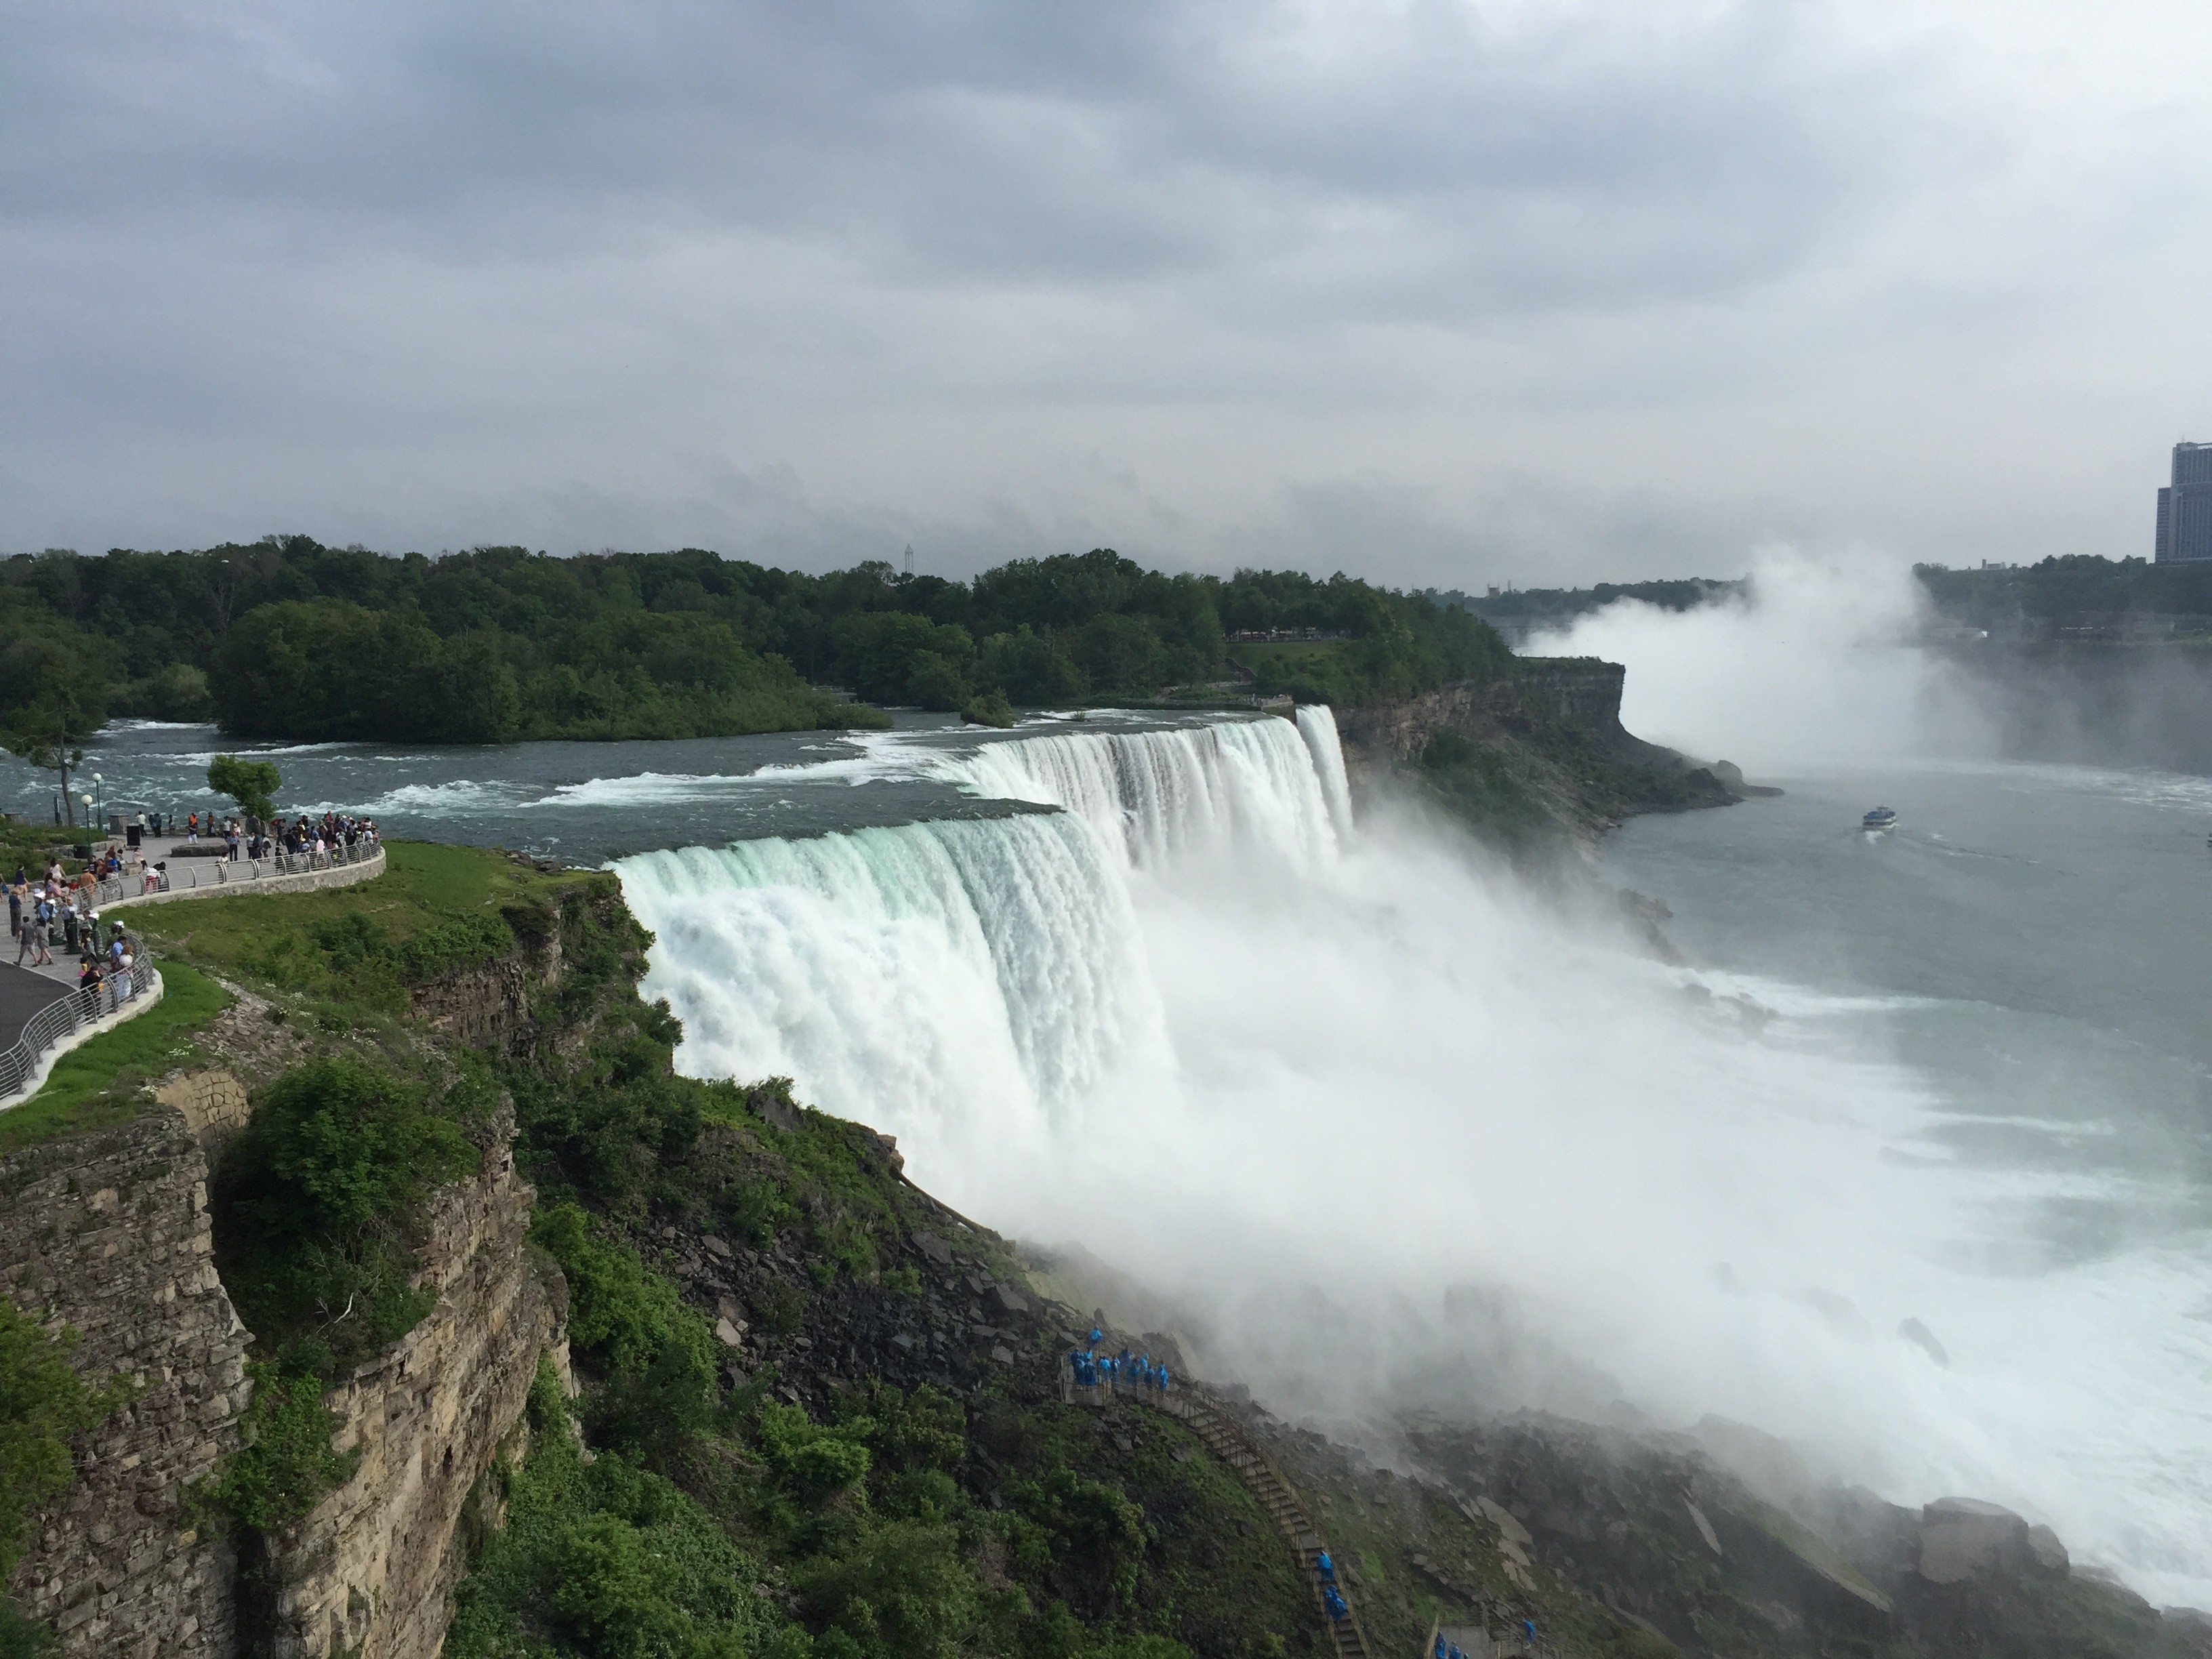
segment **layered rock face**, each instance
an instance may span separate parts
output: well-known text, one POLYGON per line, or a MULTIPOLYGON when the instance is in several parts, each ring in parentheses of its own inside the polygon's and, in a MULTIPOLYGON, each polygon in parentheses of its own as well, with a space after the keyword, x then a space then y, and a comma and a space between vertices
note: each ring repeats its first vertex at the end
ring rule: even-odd
POLYGON ((326 1397, 344 1425, 334 1443, 362 1453, 354 1476, 303 1522, 270 1542, 270 1568, 278 1584, 266 1645, 280 1659, 434 1659, 450 1618, 450 1597, 467 1564, 457 1540, 468 1495, 523 1413, 538 1357, 550 1351, 566 1381, 565 1288, 556 1269, 538 1270, 525 1247, 534 1193, 517 1176, 509 1146, 511 1120, 500 1122, 480 1176, 440 1194, 424 1255, 424 1284, 438 1295, 434 1310, 392 1348, 326 1397))
POLYGON ((0 1289, 24 1312, 82 1334, 74 1364, 88 1378, 124 1373, 142 1392, 76 1445, 79 1480, 40 1523, 9 1587, 27 1614, 52 1622, 69 1656, 222 1656, 234 1652, 234 1562, 225 1542, 185 1528, 183 1489, 238 1446, 237 1420, 251 1400, 244 1368, 247 1339, 214 1267, 204 1152, 182 1114, 166 1109, 118 1127, 28 1149, 0 1161, 0 1289))
POLYGON ((557 935, 546 940, 535 956, 512 955, 480 968, 453 974, 410 993, 410 1012, 418 1019, 468 1047, 490 1052, 512 1054, 526 1045, 533 1028, 528 1005, 533 993, 558 984, 562 972, 562 949, 557 935))
POLYGON ((1578 659, 1524 659, 1512 678, 1454 683, 1398 702, 1335 711, 1347 769, 1356 781, 1369 781, 1390 765, 1411 761, 1436 731, 1449 731, 1480 741, 1524 737, 1547 726, 1570 725, 1588 730, 1604 745, 1658 758, 1668 752, 1635 738, 1620 724, 1620 709, 1626 669, 1619 664, 1578 659))

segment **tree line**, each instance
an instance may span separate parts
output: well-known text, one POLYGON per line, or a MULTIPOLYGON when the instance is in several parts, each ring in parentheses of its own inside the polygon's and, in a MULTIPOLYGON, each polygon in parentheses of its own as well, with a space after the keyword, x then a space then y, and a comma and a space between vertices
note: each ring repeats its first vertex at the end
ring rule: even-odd
POLYGON ((359 738, 433 743, 681 738, 884 724, 872 704, 908 704, 1004 721, 1012 708, 1139 699, 1229 679, 1307 700, 1358 703, 1505 671, 1510 656, 1487 625, 1462 610, 1339 575, 1241 570, 1231 578, 1152 572, 1110 550, 1012 561, 964 582, 896 573, 883 561, 819 575, 764 567, 701 550, 552 557, 515 546, 398 557, 289 536, 191 551, 47 552, 0 560, 0 728, 17 751, 53 755, 112 716, 217 720, 231 736, 298 741, 359 738), (1238 672, 1231 634, 1267 629, 1316 629, 1324 644, 1238 672))

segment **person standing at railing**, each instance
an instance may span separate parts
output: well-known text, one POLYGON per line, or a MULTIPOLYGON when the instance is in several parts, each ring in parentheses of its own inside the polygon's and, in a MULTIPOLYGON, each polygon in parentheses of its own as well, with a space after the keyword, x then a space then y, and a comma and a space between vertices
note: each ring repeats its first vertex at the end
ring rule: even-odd
POLYGON ((19 917, 17 932, 18 952, 15 965, 23 966, 26 955, 32 956, 31 966, 51 965, 52 958, 46 945, 44 926, 39 920, 35 909, 23 910, 20 905, 20 896, 11 890, 10 897, 18 902, 11 907, 19 917))
POLYGON ((100 994, 103 975, 99 958, 88 955, 81 963, 78 981, 83 1017, 88 1019, 99 1015, 100 994))

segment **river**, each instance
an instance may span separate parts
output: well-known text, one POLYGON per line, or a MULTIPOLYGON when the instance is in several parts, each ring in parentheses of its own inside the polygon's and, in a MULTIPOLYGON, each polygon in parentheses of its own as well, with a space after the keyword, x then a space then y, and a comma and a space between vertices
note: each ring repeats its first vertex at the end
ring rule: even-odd
MULTIPOLYGON (((1655 961, 1610 908, 1546 899, 1419 823, 1386 812, 1352 828, 1326 715, 1169 721, 1099 714, 989 738, 916 716, 890 734, 416 751, 369 744, 277 748, 286 803, 370 811, 390 833, 501 844, 616 867, 656 942, 648 984, 687 1024, 679 1063, 696 1074, 793 1075, 805 1097, 897 1133, 915 1177, 978 1218, 1042 1243, 1079 1243, 1159 1289, 1207 1358, 1285 1411, 1373 1441, 1395 1407, 1543 1407, 1682 1428, 1716 1414, 1781 1436, 1814 1467, 1913 1504, 1959 1490, 2019 1506, 2158 1601, 2212 1603, 2212 1042, 2201 1011, 2212 909, 2212 781, 2170 775, 1983 763, 1804 769, 1780 799, 1630 823, 1607 847, 1601 873, 1667 903, 1681 963, 1655 961), (1878 801, 1900 812, 1898 830, 1869 837, 1856 820, 1878 801)), ((216 737, 208 728, 131 726, 105 733, 88 759, 107 799, 187 811, 216 737)), ((42 810, 46 785, 13 765, 2 783, 16 810, 42 810)))

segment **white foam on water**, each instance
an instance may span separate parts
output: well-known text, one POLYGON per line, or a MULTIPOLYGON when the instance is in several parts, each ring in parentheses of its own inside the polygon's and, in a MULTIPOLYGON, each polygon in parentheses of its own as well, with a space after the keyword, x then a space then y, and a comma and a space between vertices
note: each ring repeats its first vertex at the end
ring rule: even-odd
POLYGON ((504 782, 457 780, 441 784, 412 784, 400 786, 369 801, 326 800, 290 810, 308 812, 340 811, 369 817, 403 812, 433 817, 443 814, 465 815, 473 811, 524 804, 529 791, 527 787, 504 782))
POLYGON ((939 759, 973 790, 1065 806, 1066 812, 859 831, 638 856, 617 866, 634 910, 657 937, 645 994, 667 996, 687 1028, 678 1063, 694 1075, 794 1077, 802 1097, 899 1135, 916 1179, 983 1221, 1047 1243, 1076 1239, 1187 1302, 1210 1362, 1289 1412, 1340 1427, 1391 1401, 1602 1411, 1619 1394, 1663 1425, 1718 1413, 1804 1443, 1832 1471, 1911 1504, 1963 1492, 2018 1506, 2161 1601, 2212 1601, 2212 1324, 2202 1249, 2135 1247, 2074 1266, 2030 1259, 2007 1226, 2021 1201, 2077 1198, 2097 1186, 1929 1155, 1953 1113, 1909 1070, 1853 1049, 1848 1014, 1869 1003, 1743 980, 1771 1021, 1720 1019, 1620 938, 1577 927, 1407 824, 1346 830, 1318 722, 1261 719, 1177 730, 1054 730, 939 759), (1954 1357, 1948 1370, 1893 1333, 1906 1316, 1924 1320, 1954 1357))

